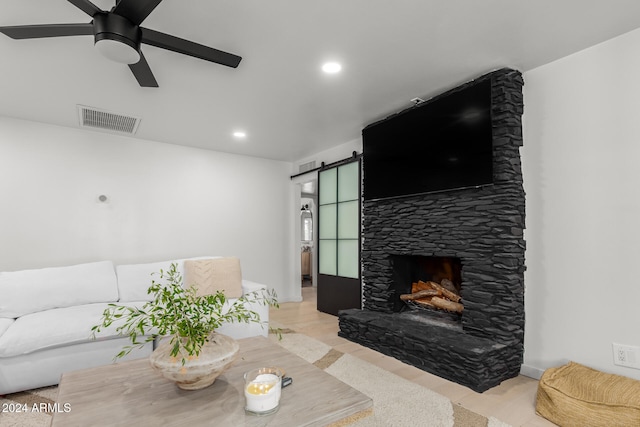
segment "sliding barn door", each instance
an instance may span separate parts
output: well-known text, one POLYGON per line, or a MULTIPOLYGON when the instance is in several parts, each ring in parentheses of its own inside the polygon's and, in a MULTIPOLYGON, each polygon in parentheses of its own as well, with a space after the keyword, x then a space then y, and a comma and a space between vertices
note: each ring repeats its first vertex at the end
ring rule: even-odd
POLYGON ((351 308, 361 308, 360 245, 360 194, 361 190, 360 179, 360 160, 354 161, 319 172, 318 199, 319 203, 318 218, 318 262, 317 309, 330 314, 337 315, 339 310, 351 308))

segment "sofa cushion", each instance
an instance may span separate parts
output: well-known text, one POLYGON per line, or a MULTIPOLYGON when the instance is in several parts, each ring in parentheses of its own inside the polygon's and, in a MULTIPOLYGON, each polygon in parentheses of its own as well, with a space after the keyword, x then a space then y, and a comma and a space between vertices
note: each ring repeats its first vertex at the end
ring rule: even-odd
MULTIPOLYGON (((0 337, 0 358, 18 356, 45 349, 91 341, 91 328, 101 322, 103 311, 108 307, 108 303, 98 303, 55 309, 24 315, 14 321, 0 337)), ((98 334, 95 339, 109 339, 118 336, 115 331, 117 324, 113 324, 98 334)), ((144 302, 124 304, 125 305, 142 307, 144 302)))
POLYGON ((15 319, 5 318, 0 318, 0 338, 4 333, 15 321, 15 319))
POLYGON ((561 426, 576 427, 640 426, 640 381, 618 375, 601 372, 574 362, 570 362, 566 365, 547 369, 542 376, 539 383, 536 402, 536 413, 561 426))
POLYGON ((151 263, 120 265, 116 266, 117 283, 120 302, 137 301, 151 301, 153 297, 146 292, 151 285, 153 280, 159 280, 159 270, 168 271, 173 262, 178 264, 177 270, 181 275, 183 262, 175 261, 165 261, 151 263))
MULTIPOLYGON (((117 284, 119 295, 119 301, 123 302, 136 301, 150 301, 154 298, 146 292, 151 285, 153 280, 159 281, 159 270, 168 271, 173 263, 177 263, 177 270, 180 275, 184 275, 184 259, 171 260, 158 262, 137 264, 116 265, 117 284)), ((195 258, 188 258, 189 260, 210 259, 220 257, 197 257, 195 258)))
POLYGON ((112 302, 117 301, 118 295, 117 283, 113 263, 109 261, 96 262, 63 267, 56 267, 0 273, 0 317, 15 318, 31 313, 52 309, 99 302, 112 302))
POLYGON ((238 298, 243 295, 242 284, 242 277, 240 263, 240 259, 233 257, 228 257, 224 258, 195 260, 185 260, 184 265, 184 287, 195 286, 197 289, 197 296, 214 294, 218 291, 222 291, 227 298, 238 298))

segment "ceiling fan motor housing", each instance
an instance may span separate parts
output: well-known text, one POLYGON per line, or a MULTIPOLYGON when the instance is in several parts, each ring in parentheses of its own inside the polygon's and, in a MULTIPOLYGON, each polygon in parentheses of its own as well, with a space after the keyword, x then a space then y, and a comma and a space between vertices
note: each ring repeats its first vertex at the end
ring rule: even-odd
POLYGON ((125 44, 139 52, 142 33, 139 27, 127 19, 115 13, 100 12, 93 16, 94 24, 94 43, 103 40, 114 40, 125 44))

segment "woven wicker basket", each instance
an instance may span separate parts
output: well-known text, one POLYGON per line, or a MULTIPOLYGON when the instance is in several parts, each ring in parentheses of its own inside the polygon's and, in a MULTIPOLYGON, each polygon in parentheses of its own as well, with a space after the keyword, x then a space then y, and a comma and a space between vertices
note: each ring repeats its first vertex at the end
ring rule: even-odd
POLYGON ((547 369, 541 377, 537 392, 536 413, 562 427, 609 427, 613 426, 622 427, 640 427, 640 381, 617 375, 604 373, 573 362, 566 365, 560 367, 547 369))

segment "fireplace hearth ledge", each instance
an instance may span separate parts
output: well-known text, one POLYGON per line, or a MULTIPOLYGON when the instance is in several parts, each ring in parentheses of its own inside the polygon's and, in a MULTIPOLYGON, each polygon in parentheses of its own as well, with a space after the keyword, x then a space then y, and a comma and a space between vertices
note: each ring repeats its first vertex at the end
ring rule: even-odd
MULTIPOLYGON (((416 329, 416 320, 398 313, 386 313, 367 310, 352 309, 339 312, 339 336, 370 348, 443 378, 456 382, 480 393, 498 385, 505 379, 516 377, 519 373, 518 361, 509 361, 515 354, 509 344, 501 343, 467 334, 462 329, 454 328, 449 324, 438 325, 434 323, 416 329)), ((514 341, 515 346, 520 345, 514 341)))

